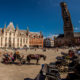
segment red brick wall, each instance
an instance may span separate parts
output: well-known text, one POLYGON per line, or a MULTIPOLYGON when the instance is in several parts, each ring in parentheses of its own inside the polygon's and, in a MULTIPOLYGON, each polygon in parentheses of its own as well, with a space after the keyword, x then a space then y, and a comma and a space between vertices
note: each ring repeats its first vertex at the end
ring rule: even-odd
POLYGON ((32 46, 41 46, 43 49, 43 38, 30 38, 29 40, 29 44, 32 46))

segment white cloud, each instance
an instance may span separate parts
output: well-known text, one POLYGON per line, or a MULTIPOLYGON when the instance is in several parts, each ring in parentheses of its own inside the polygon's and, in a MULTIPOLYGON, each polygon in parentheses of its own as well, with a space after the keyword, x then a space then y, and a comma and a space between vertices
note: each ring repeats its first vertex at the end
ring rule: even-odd
POLYGON ((80 27, 76 27, 75 26, 74 31, 80 31, 80 27))
POLYGON ((55 34, 50 34, 46 37, 54 39, 54 37, 57 37, 59 35, 55 34))
POLYGON ((78 30, 78 27, 75 27, 74 30, 78 30))

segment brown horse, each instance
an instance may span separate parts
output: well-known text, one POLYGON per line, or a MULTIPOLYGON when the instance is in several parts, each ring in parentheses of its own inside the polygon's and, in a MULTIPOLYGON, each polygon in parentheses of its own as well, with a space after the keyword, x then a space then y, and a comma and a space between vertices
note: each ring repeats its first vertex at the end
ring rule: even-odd
POLYGON ((29 64, 31 60, 36 60, 37 61, 36 63, 37 65, 39 61, 42 57, 44 61, 45 59, 46 61, 46 56, 42 54, 30 54, 27 56, 27 60, 29 64))

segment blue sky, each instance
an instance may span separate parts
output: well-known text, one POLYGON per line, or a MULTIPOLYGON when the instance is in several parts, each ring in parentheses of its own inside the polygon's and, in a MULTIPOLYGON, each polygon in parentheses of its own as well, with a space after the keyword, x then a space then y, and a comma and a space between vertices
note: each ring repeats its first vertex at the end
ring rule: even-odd
POLYGON ((60 3, 61 1, 65 1, 67 3, 69 11, 71 15, 72 21, 74 27, 74 31, 75 31, 79 32, 80 30, 80 8, 79 10, 80 6, 80 0, 0 0, 0 27, 4 27, 5 22, 8 26, 9 22, 13 22, 15 27, 16 27, 17 23, 19 28, 25 30, 23 29, 27 29, 27 26, 29 26, 29 30, 35 32, 37 32, 42 31, 44 36, 50 36, 54 34, 64 33, 63 32, 63 22, 61 14, 61 10, 60 3))

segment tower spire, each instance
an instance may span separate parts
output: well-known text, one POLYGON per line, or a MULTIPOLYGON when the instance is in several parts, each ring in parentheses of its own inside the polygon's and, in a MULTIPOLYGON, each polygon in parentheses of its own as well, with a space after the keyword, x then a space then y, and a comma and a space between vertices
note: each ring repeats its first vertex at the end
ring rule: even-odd
POLYGON ((42 31, 40 31, 40 36, 43 37, 42 31))
POLYGON ((6 23, 4 26, 4 29, 6 29, 6 23))
POLYGON ((27 30, 29 31, 29 26, 27 26, 27 30))
POLYGON ((73 27, 70 14, 68 8, 67 9, 67 4, 65 2, 61 2, 60 6, 61 4, 62 14, 64 25, 64 37, 69 37, 69 38, 73 37, 73 27))
POLYGON ((27 30, 26 33, 28 36, 29 32, 29 26, 27 26, 27 30))
POLYGON ((2 32, 5 32, 6 28, 6 24, 5 23, 3 30, 2 28, 2 32))
POLYGON ((16 26, 16 30, 20 29, 18 27, 18 23, 16 26))

